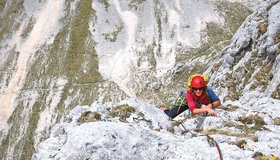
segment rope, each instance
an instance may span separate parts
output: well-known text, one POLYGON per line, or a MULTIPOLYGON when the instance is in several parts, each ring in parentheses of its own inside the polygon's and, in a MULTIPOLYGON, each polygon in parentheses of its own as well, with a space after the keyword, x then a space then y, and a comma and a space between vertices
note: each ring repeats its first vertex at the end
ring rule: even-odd
POLYGON ((184 93, 182 90, 179 94, 179 98, 176 100, 175 105, 179 103, 177 102, 180 102, 179 107, 177 111, 177 115, 178 114, 184 102, 185 103, 186 103, 184 93))
POLYGON ((187 130, 185 126, 183 125, 183 121, 186 121, 187 118, 186 118, 181 121, 179 121, 180 126, 181 125, 185 132, 187 132, 191 133, 191 137, 206 136, 207 138, 207 142, 209 143, 210 147, 212 147, 216 146, 216 148, 217 148, 220 159, 221 160, 223 160, 223 158, 221 150, 217 142, 211 137, 207 134, 202 134, 200 135, 191 131, 192 130, 187 130))
MULTIPOLYGON (((200 135, 191 131, 192 130, 187 130, 185 126, 183 124, 184 120, 185 121, 192 115, 190 111, 189 110, 189 114, 183 119, 177 122, 179 122, 179 123, 187 134, 187 132, 191 133, 191 137, 205 136, 207 137, 207 141, 211 147, 216 146, 216 148, 217 148, 220 159, 221 160, 223 160, 223 156, 222 155, 221 150, 217 142, 211 137, 207 134, 202 134, 200 135)), ((185 101, 185 96, 184 98, 183 93, 181 90, 179 98, 176 100, 176 104, 179 100, 180 101, 180 105, 178 110, 177 111, 177 115, 182 105, 185 101)))

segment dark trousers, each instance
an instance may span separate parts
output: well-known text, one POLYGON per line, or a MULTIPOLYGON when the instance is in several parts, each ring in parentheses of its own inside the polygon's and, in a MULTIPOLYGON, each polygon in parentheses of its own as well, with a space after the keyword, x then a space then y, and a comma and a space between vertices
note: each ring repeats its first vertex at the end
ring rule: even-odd
POLYGON ((171 109, 166 110, 164 111, 167 115, 173 119, 174 118, 181 113, 190 108, 186 105, 188 104, 184 104, 182 105, 176 106, 171 109))

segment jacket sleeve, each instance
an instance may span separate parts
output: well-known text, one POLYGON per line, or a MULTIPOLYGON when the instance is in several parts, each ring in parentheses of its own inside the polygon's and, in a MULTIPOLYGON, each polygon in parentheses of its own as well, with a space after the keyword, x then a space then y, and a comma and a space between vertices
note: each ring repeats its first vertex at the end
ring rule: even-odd
POLYGON ((186 94, 186 100, 188 104, 188 106, 191 112, 193 112, 193 111, 196 107, 195 103, 193 99, 191 91, 187 91, 186 94))
POLYGON ((212 89, 212 88, 208 86, 207 89, 208 95, 211 102, 209 103, 211 103, 215 101, 220 101, 219 97, 218 97, 212 89))

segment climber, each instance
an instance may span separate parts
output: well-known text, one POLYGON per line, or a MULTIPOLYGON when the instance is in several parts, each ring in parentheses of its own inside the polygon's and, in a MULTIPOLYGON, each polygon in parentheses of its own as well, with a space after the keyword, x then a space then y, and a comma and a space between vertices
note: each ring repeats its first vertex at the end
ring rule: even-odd
POLYGON ((214 92, 207 84, 208 79, 206 76, 202 75, 192 75, 188 80, 188 85, 189 89, 185 92, 185 97, 186 103, 179 105, 176 106, 171 109, 170 109, 166 107, 160 107, 160 109, 164 111, 167 115, 173 119, 174 118, 181 113, 188 109, 192 112, 193 115, 200 114, 205 114, 203 113, 213 116, 217 116, 217 112, 213 109, 221 105, 221 103, 218 97, 214 92))

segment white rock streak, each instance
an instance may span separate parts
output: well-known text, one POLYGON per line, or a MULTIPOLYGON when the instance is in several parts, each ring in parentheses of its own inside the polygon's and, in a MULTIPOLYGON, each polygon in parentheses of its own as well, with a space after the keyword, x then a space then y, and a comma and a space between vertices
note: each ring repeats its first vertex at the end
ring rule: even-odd
MULTIPOLYGON (((64 0, 48 0, 45 5, 43 9, 39 12, 37 17, 36 22, 31 32, 29 37, 23 42, 18 44, 16 48, 20 52, 17 63, 17 69, 9 83, 7 88, 5 90, 4 95, 0 99, 1 103, 0 104, 1 113, 0 111, 0 123, 4 124, 14 110, 13 105, 13 101, 14 101, 22 86, 26 76, 27 70, 30 60, 32 56, 39 48, 41 46, 51 37, 55 35, 58 31, 59 21, 61 16, 63 12, 64 4, 64 0)), ((18 36, 13 40, 18 40, 19 38, 18 36)), ((1 130, 1 125, 0 127, 1 130)))
POLYGON ((132 12, 126 11, 122 11, 121 8, 120 3, 118 0, 114 0, 113 2, 119 15, 125 26, 127 37, 125 48, 122 48, 116 51, 117 52, 113 55, 108 57, 102 57, 101 61, 104 62, 100 64, 100 71, 104 77, 107 77, 108 79, 112 79, 129 95, 134 95, 134 91, 131 88, 127 87, 128 81, 130 81, 131 77, 130 78, 131 73, 130 68, 136 64, 136 60, 137 56, 132 52, 130 51, 135 44, 135 31, 137 26, 138 20, 137 16, 132 12))

